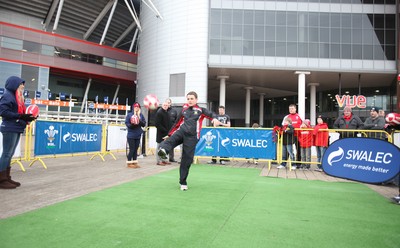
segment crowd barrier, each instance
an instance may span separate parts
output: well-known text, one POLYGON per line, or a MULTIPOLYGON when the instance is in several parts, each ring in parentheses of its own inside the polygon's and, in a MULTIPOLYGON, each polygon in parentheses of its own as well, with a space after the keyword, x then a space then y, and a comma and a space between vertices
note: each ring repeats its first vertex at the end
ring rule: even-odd
MULTIPOLYGON (((23 160, 29 162, 29 167, 38 162, 45 168, 48 168, 42 158, 52 158, 83 155, 91 155, 90 160, 98 156, 103 162, 108 154, 115 160, 114 152, 127 151, 126 137, 127 129, 125 125, 113 124, 80 123, 64 121, 54 121, 38 120, 27 126, 25 135, 21 136, 20 142, 13 157, 12 164, 17 163, 24 172, 23 160)), ((315 146, 311 148, 312 161, 291 160, 290 158, 283 160, 282 151, 283 135, 271 128, 219 128, 203 127, 200 139, 196 148, 194 163, 198 163, 199 158, 226 157, 231 160, 256 160, 266 162, 270 168, 272 163, 278 163, 287 162, 290 170, 292 163, 303 164, 319 164, 315 161, 316 153, 315 146)), ((384 139, 400 148, 400 130, 389 133, 382 130, 356 130, 326 129, 321 131, 329 132, 329 144, 340 138, 350 136, 359 137, 370 137, 384 139)), ((156 127, 147 127, 144 133, 145 150, 138 153, 156 154, 156 127)), ((293 148, 296 155, 299 147, 297 143, 293 148)), ((0 152, 2 149, 2 139, 0 139, 0 152)), ((313 129, 300 129, 311 131, 313 129)), ((180 150, 178 145, 175 149, 180 150)))
MULTIPOLYGON (((247 161, 252 160, 263 161, 267 163, 270 170, 272 163, 280 164, 284 162, 288 164, 288 168, 292 171, 292 164, 302 165, 321 164, 315 160, 317 152, 315 146, 311 144, 311 157, 310 161, 301 158, 300 153, 300 132, 308 131, 312 134, 313 128, 305 129, 295 129, 296 136, 286 144, 293 144, 294 160, 287 156, 287 159, 283 159, 283 152, 282 152, 284 137, 280 131, 272 128, 212 128, 206 127, 202 129, 199 142, 196 148, 195 161, 197 164, 198 159, 203 158, 222 157, 226 157, 231 160, 242 160, 247 161)), ((340 138, 353 137, 366 137, 385 140, 388 142, 393 143, 400 148, 400 132, 398 131, 391 133, 381 130, 360 130, 338 129, 321 129, 320 132, 326 132, 329 134, 328 145, 340 138)))

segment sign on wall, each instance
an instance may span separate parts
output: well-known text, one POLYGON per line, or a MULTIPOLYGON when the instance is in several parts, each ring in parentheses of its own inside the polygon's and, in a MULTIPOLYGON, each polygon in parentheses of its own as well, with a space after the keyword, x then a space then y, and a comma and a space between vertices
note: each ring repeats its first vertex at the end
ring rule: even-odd
POLYGON ((73 123, 49 121, 36 121, 35 140, 35 147, 34 151, 35 155, 63 154, 68 153, 93 152, 101 150, 102 128, 102 124, 93 124, 73 123))
POLYGON ((200 139, 196 147, 195 156, 215 156, 228 157, 247 158, 270 159, 276 159, 276 143, 273 142, 273 131, 264 129, 234 129, 212 128, 203 128, 201 132, 200 139))
POLYGON ((324 154, 322 161, 323 170, 329 175, 368 183, 382 183, 392 179, 400 172, 400 149, 396 146, 386 141, 372 138, 344 138, 333 142, 328 148, 324 154))

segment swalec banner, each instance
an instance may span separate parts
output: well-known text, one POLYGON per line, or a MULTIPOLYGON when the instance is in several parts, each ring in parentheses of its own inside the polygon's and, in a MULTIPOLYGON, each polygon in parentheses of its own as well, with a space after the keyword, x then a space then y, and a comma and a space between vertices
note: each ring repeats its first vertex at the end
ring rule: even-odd
POLYGON ((276 159, 276 143, 273 142, 273 131, 264 129, 254 129, 250 128, 246 129, 226 128, 210 128, 204 127, 201 132, 200 139, 196 147, 195 156, 218 156, 225 157, 246 158, 269 159, 276 159))
POLYGON ((73 123, 49 121, 36 121, 35 140, 35 149, 34 151, 35 155, 62 154, 69 153, 92 152, 101 150, 102 128, 102 124, 89 124, 73 123))
POLYGON ((372 138, 344 138, 333 142, 328 148, 324 154, 322 161, 323 170, 329 175, 363 182, 376 184, 388 181, 395 177, 400 171, 400 149, 396 146, 386 141, 372 138))

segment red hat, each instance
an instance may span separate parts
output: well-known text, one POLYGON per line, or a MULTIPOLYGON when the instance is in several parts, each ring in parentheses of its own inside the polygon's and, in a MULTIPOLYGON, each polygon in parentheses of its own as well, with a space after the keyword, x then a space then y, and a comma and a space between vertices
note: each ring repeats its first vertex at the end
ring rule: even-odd
POLYGON ((139 107, 140 109, 140 104, 137 102, 136 101, 133 105, 133 107, 139 107))

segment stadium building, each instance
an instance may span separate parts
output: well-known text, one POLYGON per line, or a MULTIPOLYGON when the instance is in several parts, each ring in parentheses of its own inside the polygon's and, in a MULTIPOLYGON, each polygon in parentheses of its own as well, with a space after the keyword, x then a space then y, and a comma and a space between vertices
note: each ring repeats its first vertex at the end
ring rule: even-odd
POLYGON ((0 79, 4 82, 4 75, 11 73, 27 78, 27 70, 37 70, 39 84, 32 84, 31 91, 37 90, 72 93, 81 103, 86 99, 95 101, 95 96, 134 100, 133 95, 139 102, 148 94, 156 94, 161 101, 170 97, 175 105, 179 106, 186 102, 186 93, 192 90, 198 92, 200 104, 216 110, 219 105, 225 105, 227 114, 231 116, 233 126, 250 126, 255 121, 266 127, 280 124, 291 103, 297 103, 299 114, 315 123, 315 115, 322 114, 330 118, 330 123, 336 118, 345 104, 355 105, 354 112, 364 119, 372 106, 380 107, 389 112, 398 112, 400 108, 397 102, 400 91, 398 84, 399 61, 399 6, 395 0, 285 0, 278 1, 236 0, 169 1, 153 0, 134 1, 120 0, 79 1, 73 0, 13 1, 0 0, 0 34, 1 38, 0 59, 1 66, 0 79), (31 42, 40 52, 26 49, 31 42), (9 44, 20 44, 16 49, 9 44), (60 5, 64 5, 59 15, 60 5))

